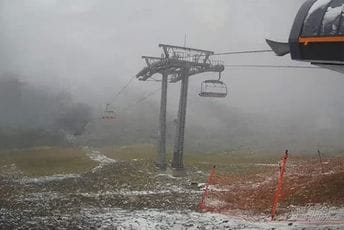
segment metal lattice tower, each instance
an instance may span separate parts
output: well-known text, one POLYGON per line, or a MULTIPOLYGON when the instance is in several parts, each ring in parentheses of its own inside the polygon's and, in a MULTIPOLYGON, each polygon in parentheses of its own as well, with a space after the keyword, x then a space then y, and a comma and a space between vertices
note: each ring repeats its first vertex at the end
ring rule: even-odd
POLYGON ((205 50, 162 44, 158 44, 163 50, 163 57, 154 57, 144 56, 141 58, 145 59, 147 66, 142 69, 136 76, 139 80, 145 81, 152 77, 155 74, 162 74, 162 83, 161 98, 160 113, 158 155, 158 164, 161 170, 166 169, 166 112, 167 92, 168 78, 171 84, 181 81, 181 85, 176 133, 174 144, 173 158, 171 167, 178 171, 183 171, 184 167, 183 163, 184 141, 187 102, 188 86, 189 77, 200 73, 209 72, 214 72, 221 73, 224 69, 223 63, 219 61, 212 61, 209 57, 214 54, 214 52, 205 50))

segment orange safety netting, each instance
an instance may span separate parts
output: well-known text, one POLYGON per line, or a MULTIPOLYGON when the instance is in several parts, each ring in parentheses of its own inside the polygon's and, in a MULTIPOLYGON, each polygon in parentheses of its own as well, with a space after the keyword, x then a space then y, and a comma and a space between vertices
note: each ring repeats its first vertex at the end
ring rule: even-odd
POLYGON ((271 219, 274 220, 276 213, 276 212, 280 198, 281 198, 283 185, 284 177, 286 169, 286 165, 288 157, 288 150, 286 150, 285 155, 282 161, 282 164, 280 170, 280 175, 278 181, 276 192, 274 198, 274 200, 272 210, 271 219))
POLYGON ((275 216, 278 202, 286 195, 282 193, 283 179, 285 172, 287 153, 286 153, 280 166, 280 170, 278 170, 278 165, 270 169, 273 174, 279 171, 280 172, 279 181, 276 190, 276 176, 255 177, 259 174, 255 174, 252 177, 243 175, 221 175, 217 174, 215 165, 212 169, 205 186, 203 195, 199 205, 199 210, 203 212, 223 212, 238 209, 250 211, 257 211, 267 213, 271 208, 272 203, 273 205, 273 212, 275 216))

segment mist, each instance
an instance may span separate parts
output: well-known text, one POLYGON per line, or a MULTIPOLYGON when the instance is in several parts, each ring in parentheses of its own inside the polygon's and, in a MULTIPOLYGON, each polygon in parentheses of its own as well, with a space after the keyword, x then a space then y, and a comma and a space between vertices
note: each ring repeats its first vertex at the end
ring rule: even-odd
MULTIPOLYGON (((266 0, 228 1, 192 0, 164 1, 150 0, 144 1, 132 0, 106 1, 84 0, 71 1, 61 0, 35 0, 31 1, 1 0, 0 5, 0 85, 18 82, 18 93, 1 89, 0 109, 1 129, 42 130, 61 136, 57 144, 65 143, 65 137, 72 134, 81 145, 126 145, 138 142, 156 144, 160 97, 159 91, 143 101, 139 100, 160 87, 160 82, 141 82, 134 79, 125 91, 116 97, 118 91, 145 66, 142 55, 161 56, 160 43, 187 46, 219 52, 268 49, 264 38, 286 41, 295 16, 304 0, 266 0), (117 118, 112 122, 101 120, 106 102, 114 105, 117 118)), ((195 152, 236 151, 281 151, 288 148, 296 152, 313 152, 319 148, 338 153, 344 149, 343 135, 344 127, 343 75, 323 69, 271 69, 226 67, 222 80, 229 86, 229 96, 224 99, 205 99, 198 96, 201 81, 217 78, 216 74, 202 74, 190 78, 186 131, 186 150, 195 152)), ((283 58, 267 53, 246 55, 216 56, 228 65, 244 64, 307 65, 306 63, 292 62, 289 55, 283 58)), ((173 145, 175 125, 173 121, 177 113, 180 82, 168 85, 168 144, 173 145)), ((53 144, 47 142, 38 144, 53 144)))

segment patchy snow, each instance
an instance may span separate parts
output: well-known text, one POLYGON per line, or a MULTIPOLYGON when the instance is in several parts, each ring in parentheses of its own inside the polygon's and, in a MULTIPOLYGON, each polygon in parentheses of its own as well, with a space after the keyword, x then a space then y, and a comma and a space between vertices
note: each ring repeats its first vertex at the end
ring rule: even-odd
POLYGON ((200 229, 200 227, 204 229, 223 228, 226 226, 239 228, 240 226, 245 227, 240 223, 234 221, 223 215, 218 214, 200 213, 189 211, 179 211, 171 210, 169 211, 152 209, 129 211, 131 210, 113 209, 104 209, 100 212, 92 209, 85 209, 81 211, 87 218, 100 223, 100 229, 116 228, 117 229, 200 229))
POLYGON ((324 175, 331 175, 335 174, 335 172, 331 170, 330 171, 322 173, 324 175))
POLYGON ((99 151, 95 150, 92 149, 86 146, 82 148, 86 153, 87 156, 92 160, 99 163, 99 165, 92 169, 91 172, 95 172, 101 168, 105 165, 112 164, 112 163, 116 163, 117 161, 106 156, 100 153, 99 151))
POLYGON ((162 173, 158 174, 154 177, 166 177, 178 180, 183 179, 180 177, 174 177, 173 175, 166 173, 162 173))
POLYGON ((206 186, 206 183, 198 183, 197 186, 199 189, 204 190, 206 186))
POLYGON ((28 194, 24 197, 20 197, 19 200, 22 199, 24 201, 45 201, 49 200, 60 199, 64 197, 65 196, 58 192, 37 192, 28 194))
MULTIPOLYGON (((234 190, 232 189, 234 188, 238 186, 239 185, 221 185, 215 184, 217 185, 208 185, 208 190, 211 192, 226 192, 234 190)), ((204 187, 203 191, 205 189, 204 187)))
POLYGON ((269 229, 273 228, 278 229, 303 229, 301 228, 311 229, 338 228, 344 226, 339 223, 328 223, 322 222, 321 224, 309 222, 309 223, 294 221, 270 221, 268 217, 258 217, 254 220, 252 217, 236 216, 222 214, 206 213, 200 213, 188 210, 183 210, 179 211, 175 210, 162 210, 156 209, 134 210, 128 210, 112 208, 108 209, 85 209, 81 210, 81 215, 89 221, 93 223, 97 223, 98 229, 110 229, 114 228, 119 229, 269 229))
POLYGON ((76 195, 80 195, 86 197, 90 197, 109 196, 121 195, 124 196, 132 196, 151 195, 165 194, 178 193, 198 194, 202 193, 202 191, 198 191, 194 190, 180 188, 180 187, 173 186, 169 189, 163 190, 149 190, 133 191, 124 189, 117 191, 111 191, 99 192, 95 193, 93 192, 79 193, 76 195))
POLYGON ((207 199, 207 203, 206 201, 208 207, 217 208, 223 207, 229 203, 223 201, 223 200, 216 199, 216 197, 211 198, 207 199))
POLYGON ((13 164, 1 166, 0 169, 0 173, 2 176, 9 177, 13 177, 11 178, 21 176, 23 175, 23 172, 17 168, 16 164, 15 163, 11 163, 13 164))
POLYGON ((253 165, 258 166, 272 167, 276 167, 280 166, 277 164, 273 164, 261 163, 257 163, 253 165))
POLYGON ((14 181, 21 183, 21 184, 32 183, 44 183, 52 181, 63 180, 65 179, 76 178, 80 177, 80 174, 57 174, 50 176, 32 177, 28 177, 26 176, 16 180, 14 181))
POLYGON ((87 155, 91 160, 95 161, 100 163, 100 165, 104 165, 114 163, 116 162, 116 160, 109 158, 102 154, 98 151, 94 150, 91 150, 91 152, 88 152, 87 155))
POLYGON ((299 207, 290 207, 290 209, 292 209, 291 213, 277 217, 280 219, 285 219, 302 222, 307 222, 311 223, 314 222, 321 223, 319 222, 328 223, 335 223, 340 222, 344 225, 344 208, 329 207, 318 204, 318 205, 299 207))

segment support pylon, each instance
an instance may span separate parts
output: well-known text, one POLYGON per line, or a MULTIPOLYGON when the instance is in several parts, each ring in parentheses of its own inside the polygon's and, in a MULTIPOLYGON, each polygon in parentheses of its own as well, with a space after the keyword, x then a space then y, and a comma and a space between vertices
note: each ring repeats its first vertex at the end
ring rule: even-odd
POLYGON ((167 167, 166 160, 166 116, 167 96, 168 77, 167 73, 163 73, 162 76, 161 92, 160 113, 159 134, 159 141, 158 145, 159 147, 158 151, 159 151, 158 161, 158 165, 160 170, 166 170, 166 165, 167 167))
POLYGON ((179 105, 176 133, 174 149, 173 155, 172 168, 176 169, 177 170, 182 170, 184 167, 183 162, 184 142, 185 130, 186 114, 187 104, 188 82, 188 76, 184 75, 184 76, 181 81, 181 87, 179 105))
MULTIPOLYGON (((213 63, 209 58, 214 52, 210 51, 185 47, 162 44, 158 44, 163 50, 163 55, 161 58, 157 57, 153 57, 143 56, 148 66, 144 68, 136 75, 139 80, 145 81, 150 78, 155 74, 162 74, 163 76, 160 113, 159 135, 158 160, 161 167, 164 167, 166 147, 166 118, 164 118, 166 111, 166 99, 167 85, 163 82, 167 78, 165 75, 171 76, 170 81, 171 83, 175 83, 181 80, 181 90, 180 94, 176 136, 173 155, 172 166, 176 171, 182 172, 184 168, 183 160, 184 144, 185 122, 186 118, 187 100, 188 85, 189 77, 200 73, 211 72, 221 73, 224 69, 224 65, 217 61, 213 63)), ((178 172, 175 176, 179 176, 186 175, 183 173, 179 174, 178 172)))

